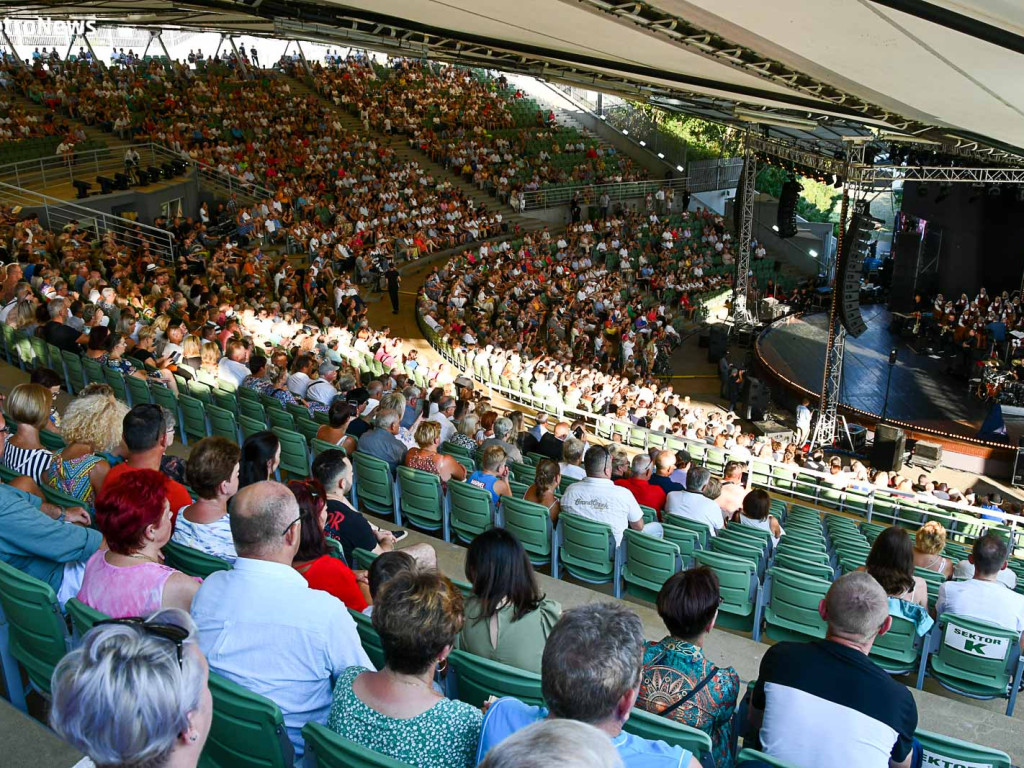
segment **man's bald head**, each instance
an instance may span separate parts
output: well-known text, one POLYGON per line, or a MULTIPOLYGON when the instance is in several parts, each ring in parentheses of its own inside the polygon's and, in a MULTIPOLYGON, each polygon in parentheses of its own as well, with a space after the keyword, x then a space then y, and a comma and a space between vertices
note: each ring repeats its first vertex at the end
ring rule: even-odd
POLYGON ((665 476, 670 475, 675 468, 676 462, 675 455, 672 451, 662 450, 655 456, 655 465, 659 474, 665 476))
POLYGON ((854 571, 843 576, 832 584, 823 601, 820 609, 828 625, 828 631, 830 635, 869 645, 888 623, 889 611, 887 593, 874 578, 866 572, 854 571))
POLYGON ((299 507, 294 495, 285 485, 272 481, 264 481, 247 486, 239 491, 232 499, 229 506, 229 518, 231 531, 237 554, 242 557, 290 563, 298 542, 297 531, 292 528, 285 532, 286 527, 299 517, 299 507))
POLYGON ((554 433, 556 438, 564 440, 569 433, 570 429, 570 424, 566 422, 560 422, 555 426, 554 433))

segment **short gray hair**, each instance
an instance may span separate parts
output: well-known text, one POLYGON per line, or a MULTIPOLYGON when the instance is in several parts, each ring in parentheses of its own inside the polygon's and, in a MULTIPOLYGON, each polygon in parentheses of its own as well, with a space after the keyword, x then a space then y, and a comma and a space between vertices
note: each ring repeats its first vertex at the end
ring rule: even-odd
POLYGON ((418 399, 421 395, 421 391, 418 386, 410 385, 403 390, 403 394, 407 400, 418 399))
POLYGON ((189 731, 189 714, 199 709, 207 676, 198 643, 195 624, 187 613, 179 609, 163 609, 150 616, 149 622, 177 625, 187 632, 180 664, 174 643, 129 624, 108 624, 96 626, 85 635, 80 646, 66 655, 55 667, 51 680, 52 700, 49 724, 59 736, 86 754, 98 765, 164 765, 182 732, 189 731))
POLYGON ((610 458, 610 451, 604 446, 593 446, 584 454, 584 469, 588 477, 601 477, 607 465, 610 458))
POLYGON ((54 298, 47 305, 48 316, 52 319, 56 319, 64 309, 66 304, 65 300, 62 298, 54 298))
POLYGON ((355 378, 350 374, 346 374, 338 377, 336 384, 339 391, 343 393, 346 393, 354 388, 356 384, 355 378))
POLYGON ((445 396, 440 399, 438 406, 439 410, 442 413, 450 408, 454 407, 456 404, 456 399, 451 396, 445 396))
POLYGON ((694 493, 702 493, 711 476, 710 472, 707 468, 700 466, 694 465, 689 468, 686 477, 686 486, 688 491, 694 493))
POLYGON ((396 411, 400 416, 404 415, 406 404, 406 399, 400 392, 391 392, 384 395, 380 398, 379 407, 380 409, 396 411))
POLYGON ((609 736, 592 725, 568 719, 546 719, 534 723, 512 735, 492 748, 480 764, 480 768, 546 768, 557 764, 562 768, 622 768, 623 763, 609 736))
POLYGON ((631 464, 631 469, 634 476, 638 476, 647 472, 652 466, 652 462, 650 457, 648 454, 642 453, 634 457, 631 464))
POLYGON ((542 693, 552 715, 593 724, 608 719, 624 694, 639 685, 644 643, 642 623, 638 615, 624 605, 608 602, 601 602, 584 605, 564 612, 549 636, 542 655, 542 693))
POLYGON ((384 409, 379 409, 375 415, 374 423, 377 428, 389 430, 396 424, 400 423, 401 415, 398 410, 384 409))
POLYGON ((513 426, 512 420, 506 417, 501 417, 496 420, 493 426, 493 430, 496 437, 503 440, 505 438, 511 433, 513 426))
POLYGON ((573 464, 577 464, 582 460, 586 447, 584 442, 576 438, 569 438, 564 441, 563 446, 563 458, 566 463, 573 464))
POLYGON ((832 584, 825 597, 828 618, 829 632, 847 638, 853 638, 863 641, 874 639, 889 613, 888 600, 885 590, 869 573, 854 571, 844 575, 832 584))

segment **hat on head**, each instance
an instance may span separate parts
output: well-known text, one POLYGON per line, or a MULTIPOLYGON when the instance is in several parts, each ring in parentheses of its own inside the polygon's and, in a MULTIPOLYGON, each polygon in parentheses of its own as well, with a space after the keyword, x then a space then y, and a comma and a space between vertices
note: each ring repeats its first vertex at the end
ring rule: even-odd
POLYGON ((347 401, 356 405, 362 405, 371 399, 368 390, 364 387, 357 387, 348 392, 345 397, 347 401))

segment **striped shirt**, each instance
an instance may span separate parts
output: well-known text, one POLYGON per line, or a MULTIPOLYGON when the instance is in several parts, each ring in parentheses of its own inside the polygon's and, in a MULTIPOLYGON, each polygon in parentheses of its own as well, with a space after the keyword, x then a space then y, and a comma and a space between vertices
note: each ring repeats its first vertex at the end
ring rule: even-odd
POLYGON ((27 449, 19 447, 8 441, 6 445, 0 462, 6 467, 20 475, 27 475, 40 484, 42 472, 49 467, 52 460, 52 453, 45 449, 27 449))

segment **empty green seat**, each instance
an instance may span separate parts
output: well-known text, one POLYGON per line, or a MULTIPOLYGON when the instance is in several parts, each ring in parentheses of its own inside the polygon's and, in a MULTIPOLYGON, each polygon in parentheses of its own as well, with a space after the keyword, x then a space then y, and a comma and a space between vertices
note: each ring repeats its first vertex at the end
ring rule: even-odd
POLYGON ((448 501, 450 513, 450 525, 456 536, 468 545, 476 536, 494 525, 494 512, 491 493, 485 489, 474 486, 469 483, 452 480, 448 485, 448 501))
POLYGON ((450 666, 456 676, 458 699, 479 708, 491 695, 498 697, 512 696, 527 704, 539 706, 543 704, 540 675, 477 656, 458 650, 453 650, 448 658, 450 666))
POLYGON ((215 405, 206 405, 206 413, 209 420, 211 435, 220 436, 237 443, 241 442, 239 435, 239 431, 234 414, 230 411, 215 405))
POLYGON ((682 569, 682 560, 678 545, 632 529, 627 529, 624 533, 624 544, 626 548, 625 563, 622 570, 622 577, 626 584, 626 591, 644 599, 655 600, 664 583, 673 575, 682 569))
POLYGON ((615 598, 622 597, 621 572, 624 559, 624 548, 616 545, 611 528, 608 524, 570 514, 564 511, 559 517, 556 538, 558 542, 557 557, 552 567, 554 577, 558 578, 562 568, 575 578, 588 583, 602 584, 612 581, 615 598))
POLYGON ((201 765, 226 766, 258 766, 262 768, 292 768, 294 761, 294 749, 288 736, 280 709, 274 702, 239 685, 218 674, 210 672, 209 686, 213 699, 213 717, 209 734, 201 760, 201 765))
POLYGON ((188 443, 188 437, 202 439, 210 435, 206 416, 205 405, 201 400, 188 395, 179 393, 178 404, 184 420, 182 426, 183 442, 188 443))
MULTIPOLYGON (((764 609, 765 634, 774 641, 792 640, 805 641, 825 638, 826 625, 818 612, 820 600, 824 598, 831 585, 830 581, 813 577, 775 565, 768 573, 761 597, 764 609)), ((755 625, 754 640, 760 640, 760 627, 755 625)))
POLYGON ((304 479, 310 476, 310 463, 306 440, 303 436, 294 430, 274 425, 271 430, 280 442, 280 470, 286 472, 292 479, 304 479))
POLYGON ((440 477, 435 474, 400 465, 397 472, 399 488, 399 505, 405 523, 429 531, 441 530, 444 541, 450 541, 450 519, 446 497, 442 494, 440 477))
POLYGON ((552 558, 552 538, 553 528, 549 511, 545 506, 514 497, 504 497, 502 501, 501 508, 504 527, 519 539, 534 566, 549 564, 552 558))
POLYGON ((347 739, 332 731, 325 726, 315 722, 309 722, 302 730, 306 750, 304 757, 306 768, 412 768, 410 765, 380 754, 347 739))
POLYGON ((719 580, 722 603, 720 607, 718 623, 723 627, 748 631, 752 629, 760 590, 760 586, 757 579, 756 564, 753 560, 719 552, 702 550, 695 552, 694 557, 697 565, 706 565, 714 570, 719 580))
POLYGON ((675 721, 669 718, 634 707, 629 718, 623 726, 623 730, 645 739, 656 741, 663 741, 673 746, 680 746, 702 761, 702 765, 712 765, 709 761, 712 748, 712 738, 703 731, 675 721))
POLYGON ((698 533, 667 522, 663 524, 664 540, 675 544, 679 549, 684 569, 692 566, 694 553, 703 547, 698 533))
POLYGON ((928 731, 917 730, 915 736, 922 745, 922 766, 940 766, 954 768, 958 766, 969 766, 973 768, 1011 768, 1012 762, 1010 756, 1001 751, 928 731))
POLYGON ((888 632, 875 638, 870 654, 871 659, 890 674, 898 675, 923 672, 922 665, 924 641, 918 636, 914 622, 900 616, 892 616, 892 623, 888 632))
POLYGON ((357 450, 352 456, 356 497, 359 503, 368 511, 381 516, 394 516, 397 524, 402 525, 401 511, 397 502, 397 495, 394 491, 394 485, 389 465, 384 461, 357 450))

